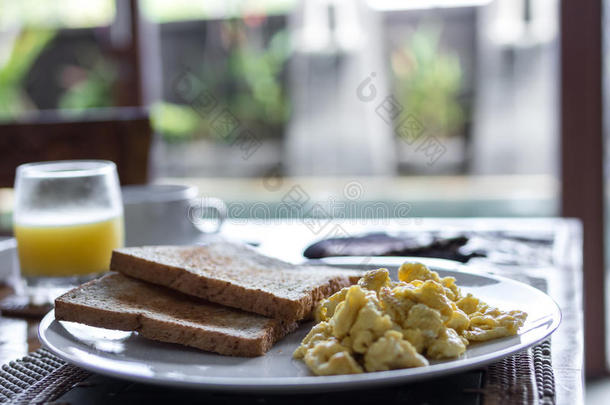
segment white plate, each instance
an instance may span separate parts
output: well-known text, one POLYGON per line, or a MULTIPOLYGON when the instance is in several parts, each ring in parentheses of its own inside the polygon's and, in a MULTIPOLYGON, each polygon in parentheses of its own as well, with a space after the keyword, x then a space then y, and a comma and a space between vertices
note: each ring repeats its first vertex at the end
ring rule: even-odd
MULTIPOLYGON (((559 326, 561 315, 559 308, 551 298, 539 290, 522 283, 490 274, 479 274, 467 271, 467 267, 454 262, 437 259, 409 258, 377 258, 369 261, 363 268, 387 267, 395 273, 396 265, 408 260, 424 262, 444 276, 454 276, 463 292, 471 292, 490 304, 506 310, 517 309, 528 312, 528 318, 519 335, 478 344, 472 344, 460 358, 437 362, 425 367, 352 375, 313 377, 302 362, 292 359, 292 353, 313 323, 308 323, 276 344, 265 356, 254 358, 239 358, 216 355, 177 345, 160 343, 144 339, 133 333, 108 330, 55 320, 53 312, 48 313, 39 325, 39 337, 45 347, 66 361, 97 373, 137 381, 170 386, 220 390, 263 392, 315 392, 350 389, 410 382, 479 367, 529 347, 550 335, 559 326)), ((354 257, 330 260, 334 264, 356 266, 360 261, 354 257)))

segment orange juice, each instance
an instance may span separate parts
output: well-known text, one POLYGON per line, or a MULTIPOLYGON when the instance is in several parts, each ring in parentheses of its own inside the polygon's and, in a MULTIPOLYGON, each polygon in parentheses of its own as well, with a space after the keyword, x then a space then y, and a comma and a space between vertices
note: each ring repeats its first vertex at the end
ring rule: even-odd
POLYGON ((47 277, 78 276, 108 271, 112 250, 123 246, 124 240, 124 228, 122 216, 88 223, 76 223, 69 225, 36 225, 20 223, 14 224, 14 231, 17 242, 22 276, 47 277))

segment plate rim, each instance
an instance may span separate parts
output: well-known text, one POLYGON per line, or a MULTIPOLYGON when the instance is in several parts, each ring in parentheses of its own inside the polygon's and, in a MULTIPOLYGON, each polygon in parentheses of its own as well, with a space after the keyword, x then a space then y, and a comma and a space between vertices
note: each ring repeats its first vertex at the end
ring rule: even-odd
MULTIPOLYGON (((468 270, 468 266, 461 263, 445 259, 408 257, 393 257, 387 262, 414 261, 427 262, 438 270, 451 271, 490 278, 517 285, 542 295, 552 304, 553 309, 551 318, 552 322, 544 334, 530 342, 507 347, 500 350, 478 356, 474 358, 457 359, 458 363, 447 362, 416 368, 418 372, 413 375, 414 368, 384 371, 351 375, 286 377, 279 379, 275 377, 262 378, 242 377, 199 377, 199 379, 171 379, 154 375, 146 376, 128 372, 121 369, 117 370, 84 361, 50 342, 45 334, 53 323, 59 323, 54 316, 54 310, 49 311, 41 321, 38 328, 38 337, 43 347, 65 361, 90 371, 107 376, 156 385, 186 388, 194 388, 203 390, 268 393, 326 392, 349 389, 354 383, 363 388, 374 386, 390 385, 402 382, 408 383, 455 373, 483 366, 534 346, 547 338, 556 331, 561 323, 563 315, 559 306, 553 298, 546 293, 525 283, 488 272, 468 270)), ((345 257, 347 263, 342 266, 354 265, 353 261, 359 257, 345 257)), ((374 263, 382 263, 385 257, 375 257, 374 263)), ((97 352, 94 356, 105 357, 97 352)), ((333 260, 333 264, 338 265, 338 260, 333 260)), ((396 263, 386 263, 388 267, 396 263)))

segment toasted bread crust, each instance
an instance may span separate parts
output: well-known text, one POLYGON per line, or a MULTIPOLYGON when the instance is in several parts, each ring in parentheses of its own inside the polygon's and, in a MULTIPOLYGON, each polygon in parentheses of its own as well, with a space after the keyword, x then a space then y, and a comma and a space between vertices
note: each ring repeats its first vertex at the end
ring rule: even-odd
POLYGON ((158 286, 151 285, 115 273, 82 285, 56 299, 55 304, 55 316, 57 320, 71 321, 98 327, 128 331, 137 331, 141 336, 154 340, 185 345, 225 355, 250 357, 264 355, 275 342, 296 328, 296 323, 286 323, 200 301, 158 286), (233 319, 235 326, 230 326, 233 319), (127 297, 127 290, 131 296, 127 297))
MULTIPOLYGON (((317 283, 288 296, 281 296, 282 291, 267 287, 258 280, 250 285, 246 282, 237 283, 235 279, 226 278, 222 272, 221 265, 232 266, 240 266, 235 257, 218 257, 214 246, 205 247, 201 246, 177 248, 183 250, 184 260, 177 260, 173 257, 164 262, 163 252, 171 251, 172 247, 125 248, 113 251, 110 268, 129 276, 171 288, 181 292, 227 306, 290 322, 303 319, 309 315, 318 301, 357 281, 359 273, 331 268, 318 268, 292 265, 275 260, 269 263, 269 269, 265 268, 267 258, 246 248, 233 246, 228 251, 238 256, 243 253, 255 266, 244 273, 244 278, 258 279, 259 272, 270 278, 269 273, 276 272, 280 278, 289 275, 292 283, 300 282, 306 284, 309 277, 315 277, 317 283)), ((228 244, 221 244, 223 253, 228 244)))

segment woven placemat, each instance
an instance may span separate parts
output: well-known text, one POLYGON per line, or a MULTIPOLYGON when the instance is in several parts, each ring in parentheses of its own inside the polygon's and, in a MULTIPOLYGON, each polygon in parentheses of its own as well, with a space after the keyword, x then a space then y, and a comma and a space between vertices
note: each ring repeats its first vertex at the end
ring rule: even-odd
POLYGON ((554 376, 551 361, 551 344, 549 339, 530 349, 506 358, 487 367, 482 392, 485 404, 537 404, 550 405, 555 403, 555 391, 554 376))
POLYGON ((57 398, 67 391, 77 383, 89 377, 91 373, 72 365, 66 363, 45 349, 40 349, 20 359, 3 365, 0 371, 0 403, 21 404, 31 404, 48 402, 57 398))

